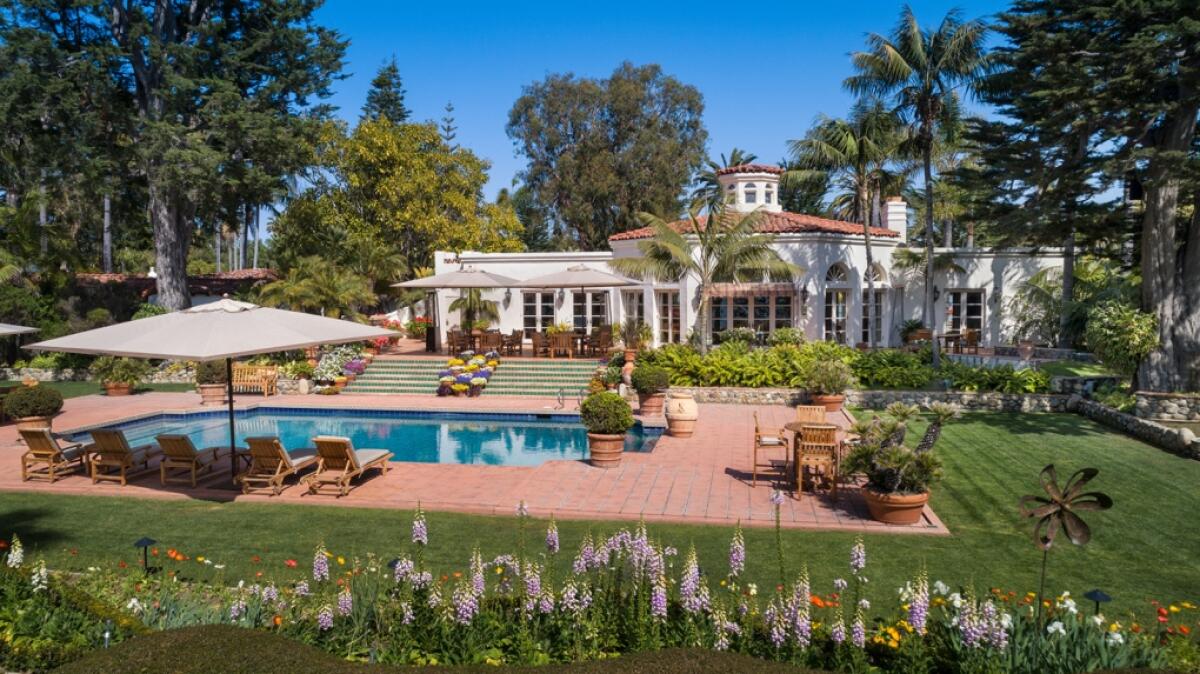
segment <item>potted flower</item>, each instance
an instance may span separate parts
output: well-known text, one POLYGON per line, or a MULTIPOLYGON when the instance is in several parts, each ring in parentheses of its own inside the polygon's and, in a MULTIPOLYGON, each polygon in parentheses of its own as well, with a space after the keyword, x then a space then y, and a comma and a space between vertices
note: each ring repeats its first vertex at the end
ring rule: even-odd
POLYGON ((618 466, 621 461, 626 434, 633 425, 634 421, 630 407, 621 396, 613 392, 603 391, 586 396, 580 407, 580 420, 588 430, 589 460, 593 466, 609 468, 618 466))
POLYGON ((437 395, 441 397, 449 396, 452 392, 451 386, 455 383, 455 377, 447 372, 444 372, 439 378, 439 385, 437 391, 437 395))
POLYGON ((469 391, 470 385, 466 383, 455 383, 450 386, 452 391, 455 396, 463 396, 469 391))
POLYGON ((616 391, 622 380, 622 371, 621 367, 611 365, 603 368, 600 378, 606 389, 612 391, 616 391))
POLYGON ((620 330, 618 335, 624 349, 624 362, 629 363, 634 363, 638 351, 644 342, 649 341, 649 326, 633 317, 627 317, 620 330))
POLYGON ((333 378, 333 385, 339 392, 346 387, 349 381, 348 377, 344 375, 340 375, 333 378))
POLYGON ((219 360, 198 362, 195 369, 195 380, 202 399, 201 405, 218 405, 224 403, 227 389, 227 370, 225 362, 219 360))
POLYGON ((347 362, 344 366, 343 373, 348 382, 352 382, 356 377, 364 372, 367 364, 362 360, 357 358, 347 362))
MULTIPOLYGON (((941 462, 932 450, 932 442, 926 450, 924 442, 914 451, 903 444, 908 413, 882 419, 878 416, 856 427, 860 434, 859 443, 847 458, 841 469, 848 474, 864 474, 867 480, 863 490, 864 498, 873 519, 887 524, 912 525, 921 521, 923 510, 929 499, 931 487, 941 479, 941 462)), ((935 415, 932 424, 938 427, 958 415, 958 407, 943 403, 936 403, 928 409, 935 415)), ((895 408, 889 407, 889 414, 895 408)))
POLYGON ((3 404, 4 412, 10 417, 14 418, 18 430, 52 429, 52 418, 63 408, 63 398, 60 392, 47 386, 35 385, 18 387, 4 397, 3 404))
POLYGON ((474 376, 470 382, 470 397, 478 397, 482 392, 487 383, 487 378, 480 376, 474 376))
POLYGON ((145 360, 105 356, 96 359, 89 368, 90 373, 101 382, 108 396, 121 396, 130 395, 135 387, 149 372, 151 368, 145 360))
POLYGON ((652 365, 641 365, 634 368, 631 377, 631 385, 637 391, 639 399, 639 413, 644 416, 662 415, 665 398, 665 391, 669 385, 669 373, 663 368, 652 365))
POLYGON ((836 412, 842 408, 845 397, 845 391, 854 384, 854 377, 848 365, 839 359, 819 360, 811 365, 805 379, 805 385, 812 403, 816 405, 824 405, 827 411, 836 412))

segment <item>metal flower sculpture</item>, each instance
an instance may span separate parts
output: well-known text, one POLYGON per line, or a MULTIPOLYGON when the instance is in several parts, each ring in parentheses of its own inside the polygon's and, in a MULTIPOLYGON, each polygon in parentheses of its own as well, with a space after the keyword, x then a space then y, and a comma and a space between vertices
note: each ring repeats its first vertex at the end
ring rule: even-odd
POLYGON ((1060 531, 1065 531, 1070 541, 1077 545, 1084 545, 1089 542, 1091 535, 1090 528, 1079 516, 1076 511, 1094 511, 1107 510, 1113 506, 1112 498, 1098 491, 1084 492, 1083 488, 1100 472, 1094 468, 1084 468, 1074 473, 1067 481, 1063 488, 1059 488, 1055 469, 1052 463, 1041 470, 1040 479, 1048 498, 1029 494, 1020 499, 1020 509, 1023 516, 1037 519, 1033 534, 1035 542, 1044 551, 1049 550, 1060 531))

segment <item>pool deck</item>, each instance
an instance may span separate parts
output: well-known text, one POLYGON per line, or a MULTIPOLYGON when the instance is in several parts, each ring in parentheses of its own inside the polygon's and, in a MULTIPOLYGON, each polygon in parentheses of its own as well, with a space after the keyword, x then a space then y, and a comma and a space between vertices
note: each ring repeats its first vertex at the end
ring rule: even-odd
MULTIPOLYGON (((663 436, 651 453, 626 453, 619 468, 599 469, 581 461, 549 461, 535 467, 521 467, 393 462, 387 475, 369 474, 347 497, 313 496, 293 484, 279 496, 244 495, 232 486, 227 468, 202 481, 197 488, 160 486, 156 469, 123 487, 114 483, 94 484, 80 472, 50 484, 43 481, 21 482, 20 457, 25 449, 12 423, 0 426, 0 491, 33 491, 51 493, 224 501, 332 505, 410 509, 419 503, 428 510, 511 515, 522 499, 536 516, 553 515, 561 519, 660 521, 712 525, 774 526, 773 486, 761 477, 756 488, 750 485, 754 410, 767 428, 778 428, 795 417, 791 407, 702 404, 695 434, 687 439, 663 436)), ((542 412, 558 409, 554 399, 509 397, 442 398, 432 395, 235 396, 237 406, 256 405, 428 410, 542 412)), ((923 523, 909 527, 889 526, 870 520, 859 490, 843 488, 839 500, 809 494, 784 500, 780 522, 785 528, 909 534, 950 534, 930 508, 925 509, 923 523)), ((68 399, 62 412, 54 421, 55 431, 68 431, 165 411, 214 410, 201 405, 196 393, 150 392, 121 398, 92 395, 68 399)), ((829 421, 845 427, 850 420, 841 413, 829 415, 829 421)), ((567 401, 565 411, 575 411, 575 401, 567 401)))

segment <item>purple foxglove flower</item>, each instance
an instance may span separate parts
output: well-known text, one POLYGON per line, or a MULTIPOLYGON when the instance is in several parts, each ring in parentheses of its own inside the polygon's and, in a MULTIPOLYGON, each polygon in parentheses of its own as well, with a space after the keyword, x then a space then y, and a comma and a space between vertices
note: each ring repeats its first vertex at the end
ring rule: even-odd
POLYGON ((394 581, 399 583, 409 578, 414 569, 414 564, 412 560, 407 558, 401 558, 397 560, 393 570, 394 581))
POLYGON ((400 622, 404 625, 408 625, 412 623, 415 617, 410 603, 404 602, 401 606, 402 617, 400 622))
POLYGON ((461 625, 466 625, 470 624, 479 611, 479 604, 478 597, 473 589, 464 585, 460 585, 456 590, 452 598, 454 609, 454 614, 456 622, 461 625))
POLYGON ((472 572, 472 590, 476 596, 481 596, 484 594, 486 585, 485 579, 483 562, 479 551, 477 548, 473 553, 471 566, 472 572))
POLYGON ((353 599, 349 589, 345 589, 338 595, 337 609, 339 614, 345 616, 350 615, 353 608, 353 599))
POLYGON ((552 518, 547 529, 545 542, 547 550, 551 554, 558 554, 560 547, 559 534, 555 523, 552 518))
POLYGON ((428 545, 428 534, 427 525, 424 514, 419 505, 414 517, 412 527, 412 543, 423 546, 428 545))
POLYGON ((320 546, 315 553, 312 566, 312 573, 314 581, 329 581, 329 570, 327 554, 323 546, 320 546))
POLYGON ((773 490, 770 496, 770 501, 773 505, 777 507, 781 507, 785 502, 785 498, 784 493, 780 490, 773 490))
POLYGON ((667 600, 667 591, 665 578, 660 576, 653 585, 651 593, 650 606, 650 613, 653 618, 660 620, 665 620, 667 616, 668 605, 667 600))
POLYGON ((301 580, 296 583, 293 590, 296 595, 302 597, 310 595, 310 590, 307 581, 301 580))
POLYGON ((745 546, 744 539, 740 525, 735 531, 730 547, 729 556, 730 576, 737 577, 744 570, 745 562, 745 546))
POLYGON ((865 626, 861 615, 857 615, 851 629, 851 640, 854 645, 859 648, 865 647, 865 626))
POLYGON ((857 575, 866 567, 866 553, 865 546, 861 538, 858 538, 851 550, 850 564, 850 568, 853 574, 857 575))
POLYGON ((333 628, 334 618, 331 608, 324 607, 319 611, 317 618, 317 623, 319 631, 327 631, 333 628))
POLYGON ((229 610, 229 616, 231 621, 237 621, 246 611, 246 606, 245 602, 239 599, 231 604, 229 610))

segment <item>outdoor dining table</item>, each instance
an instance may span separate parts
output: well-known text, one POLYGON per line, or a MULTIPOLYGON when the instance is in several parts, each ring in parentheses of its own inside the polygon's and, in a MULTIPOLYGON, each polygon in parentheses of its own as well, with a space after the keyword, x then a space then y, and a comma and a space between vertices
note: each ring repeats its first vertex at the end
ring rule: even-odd
POLYGON ((945 350, 949 351, 960 352, 961 350, 962 332, 948 332, 940 335, 945 350))

